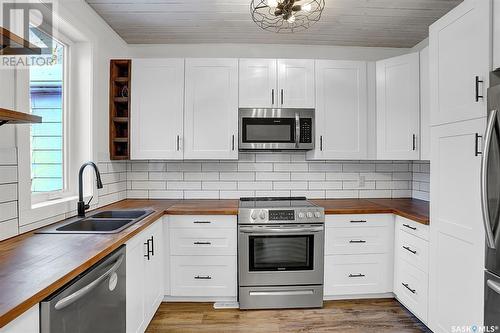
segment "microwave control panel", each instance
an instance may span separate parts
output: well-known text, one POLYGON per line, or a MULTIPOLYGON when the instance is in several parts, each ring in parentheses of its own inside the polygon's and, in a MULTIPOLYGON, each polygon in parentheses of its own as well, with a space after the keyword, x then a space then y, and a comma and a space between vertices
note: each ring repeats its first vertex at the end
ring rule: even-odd
POLYGON ((313 136, 312 129, 312 119, 310 118, 301 118, 300 121, 300 143, 312 143, 312 134, 313 136))

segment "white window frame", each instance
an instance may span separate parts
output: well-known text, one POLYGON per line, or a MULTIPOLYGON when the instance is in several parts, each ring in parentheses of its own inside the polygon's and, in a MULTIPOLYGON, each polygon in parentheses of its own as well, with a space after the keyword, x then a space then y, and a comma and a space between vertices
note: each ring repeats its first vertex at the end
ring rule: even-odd
MULTIPOLYGON (((51 37, 64 45, 64 51, 63 55, 64 59, 63 68, 62 106, 63 139, 63 188, 59 190, 44 192, 31 192, 31 200, 32 204, 36 204, 56 200, 60 200, 73 195, 72 190, 68 185, 69 163, 71 157, 69 151, 67 142, 69 141, 69 126, 68 122, 70 110, 69 109, 70 105, 68 93, 70 85, 69 65, 71 60, 70 55, 70 50, 72 42, 68 37, 60 33, 53 33, 55 34, 51 37)), ((32 148, 30 144, 30 158, 32 155, 32 148)), ((30 176, 31 174, 31 169, 32 165, 30 162, 30 176)), ((31 141, 31 133, 30 135, 30 143, 31 141)), ((31 183, 30 185, 30 192, 31 190, 31 183)))

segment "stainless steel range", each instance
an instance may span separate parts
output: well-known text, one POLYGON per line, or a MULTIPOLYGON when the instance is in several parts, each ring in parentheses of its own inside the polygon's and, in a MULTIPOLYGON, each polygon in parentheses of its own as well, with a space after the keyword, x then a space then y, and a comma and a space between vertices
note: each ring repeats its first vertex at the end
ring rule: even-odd
POLYGON ((308 201, 303 197, 285 198, 240 198, 238 221, 239 295, 240 309, 321 307, 323 302, 324 242, 324 209, 308 201))

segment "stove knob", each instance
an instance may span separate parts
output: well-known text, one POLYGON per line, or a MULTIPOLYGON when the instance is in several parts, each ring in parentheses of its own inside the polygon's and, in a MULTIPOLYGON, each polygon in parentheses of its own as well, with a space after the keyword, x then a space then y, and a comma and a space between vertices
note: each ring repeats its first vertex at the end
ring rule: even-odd
POLYGON ((307 212, 307 216, 308 218, 312 218, 313 216, 312 212, 307 212))
POLYGON ((319 212, 315 212, 314 215, 316 218, 320 218, 321 217, 321 213, 319 212))
POLYGON ((298 215, 299 219, 303 219, 305 217, 304 213, 300 212, 298 215))
POLYGON ((252 220, 256 220, 257 216, 257 212, 255 210, 253 211, 252 212, 250 216, 252 220))
POLYGON ((266 220, 266 212, 265 210, 261 210, 259 215, 260 219, 264 220, 265 218, 266 220))

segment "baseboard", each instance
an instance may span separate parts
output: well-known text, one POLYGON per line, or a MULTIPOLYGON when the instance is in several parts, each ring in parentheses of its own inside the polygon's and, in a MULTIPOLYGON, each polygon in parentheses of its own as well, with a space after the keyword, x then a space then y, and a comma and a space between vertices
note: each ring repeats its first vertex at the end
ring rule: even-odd
POLYGON ((168 296, 164 296, 163 301, 166 302, 204 302, 225 303, 237 303, 237 297, 215 297, 211 296, 205 297, 190 297, 168 296))
POLYGON ((323 301, 336 300, 353 300, 366 299, 387 298, 395 298, 395 297, 394 293, 390 292, 388 293, 368 294, 364 294, 342 295, 324 295, 323 299, 325 300, 323 301))

